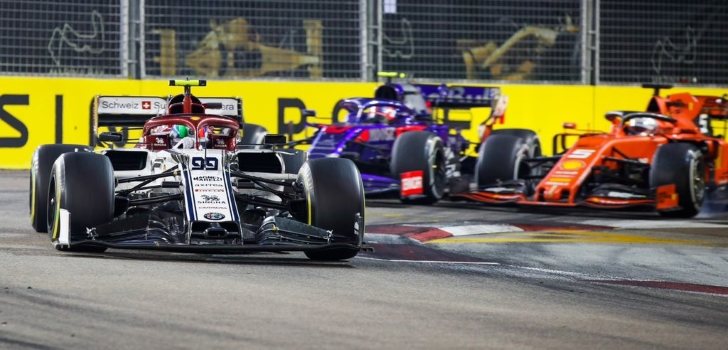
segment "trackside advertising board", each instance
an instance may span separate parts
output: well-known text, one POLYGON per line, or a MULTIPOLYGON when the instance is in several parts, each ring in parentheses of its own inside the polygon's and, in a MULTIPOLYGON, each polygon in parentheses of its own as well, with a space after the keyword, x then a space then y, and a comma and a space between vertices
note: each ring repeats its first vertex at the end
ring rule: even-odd
MULTIPOLYGON (((181 93, 181 88, 168 86, 168 80, 142 80, 61 78, 0 77, 0 169, 28 169, 33 152, 37 146, 50 143, 90 144, 92 128, 91 115, 92 101, 96 95, 113 96, 153 96, 161 99, 149 99, 146 107, 160 109, 166 101, 162 97, 181 93)), ((612 110, 644 110, 652 91, 638 87, 563 85, 501 85, 501 91, 510 98, 503 123, 495 128, 531 128, 539 134, 546 155, 551 153, 551 137, 562 130, 563 122, 575 123, 578 129, 608 130, 610 124, 603 117, 605 112, 612 110)), ((242 99, 243 117, 246 122, 259 124, 276 133, 292 133, 299 139, 311 134, 312 129, 305 127, 301 111, 305 109, 317 110, 317 118, 309 121, 323 123, 330 122, 335 103, 340 99, 350 97, 372 97, 377 83, 238 81, 220 81, 208 80, 208 86, 192 88, 197 97, 238 97, 242 99)), ((466 139, 477 140, 477 127, 488 114, 489 110, 485 108, 448 113, 448 123, 462 129, 466 139)), ((722 95, 728 92, 728 88, 683 88, 677 87, 662 93, 688 91, 695 94, 722 95)), ((139 137, 132 132, 127 132, 130 139, 139 137)), ((121 97, 117 103, 130 102, 121 97)))

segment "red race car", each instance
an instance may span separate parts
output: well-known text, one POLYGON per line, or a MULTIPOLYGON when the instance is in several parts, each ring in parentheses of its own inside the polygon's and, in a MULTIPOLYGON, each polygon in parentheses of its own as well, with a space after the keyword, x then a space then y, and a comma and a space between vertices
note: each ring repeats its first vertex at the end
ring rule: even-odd
POLYGON ((614 111, 604 115, 612 124, 610 132, 561 133, 553 138, 555 156, 548 157, 529 157, 523 139, 509 135, 492 135, 481 145, 476 172, 478 190, 454 195, 461 198, 488 203, 515 203, 519 204, 568 207, 585 206, 600 208, 623 208, 633 206, 653 206, 661 215, 669 217, 691 217, 697 215, 705 199, 720 203, 726 200, 728 177, 728 145, 722 135, 715 135, 712 125, 721 121, 725 127, 728 117, 728 96, 697 96, 685 92, 662 97, 659 92, 666 85, 644 85, 655 90, 645 112, 614 111), (572 147, 566 147, 566 140, 571 137, 578 137, 572 147))

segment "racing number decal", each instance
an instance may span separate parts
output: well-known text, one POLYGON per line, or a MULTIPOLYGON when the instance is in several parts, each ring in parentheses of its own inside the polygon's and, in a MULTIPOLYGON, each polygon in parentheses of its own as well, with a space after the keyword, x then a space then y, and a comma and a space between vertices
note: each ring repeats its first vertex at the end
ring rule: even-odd
POLYGON ((218 159, 214 157, 205 157, 207 158, 199 157, 192 157, 191 162, 191 170, 218 170, 218 159))
POLYGON ((591 149, 576 149, 568 155, 567 158, 580 159, 585 159, 590 157, 595 151, 591 149))
POLYGON ((709 134, 710 130, 709 119, 707 114, 704 113, 699 115, 697 119, 697 123, 701 133, 705 134, 709 134))

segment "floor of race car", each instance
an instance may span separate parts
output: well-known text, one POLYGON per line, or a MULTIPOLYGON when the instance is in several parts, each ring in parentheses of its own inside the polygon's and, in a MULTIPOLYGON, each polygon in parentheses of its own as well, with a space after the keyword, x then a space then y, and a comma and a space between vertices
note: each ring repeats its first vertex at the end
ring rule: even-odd
POLYGON ((334 348, 546 348, 565 349, 602 348, 726 348, 728 335, 728 212, 705 213, 693 220, 664 220, 649 212, 604 212, 588 210, 524 209, 444 202, 434 207, 401 205, 391 200, 368 201, 366 240, 376 248, 374 253, 363 253, 348 262, 324 263, 310 261, 301 253, 266 253, 226 256, 112 250, 103 254, 62 254, 51 248, 46 235, 33 233, 28 222, 28 178, 25 172, 2 171, 0 179, 0 348, 334 348))

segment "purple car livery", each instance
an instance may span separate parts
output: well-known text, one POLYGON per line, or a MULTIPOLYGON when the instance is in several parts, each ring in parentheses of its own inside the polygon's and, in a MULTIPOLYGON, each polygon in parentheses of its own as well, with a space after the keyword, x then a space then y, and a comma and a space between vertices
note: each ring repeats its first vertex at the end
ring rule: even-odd
POLYGON ((491 107, 490 114, 482 123, 488 131, 485 135, 496 133, 516 133, 528 138, 531 144, 538 142, 536 134, 529 130, 517 129, 492 130, 492 125, 503 115, 506 99, 497 87, 453 86, 430 84, 402 84, 389 82, 378 87, 373 98, 351 98, 340 100, 336 106, 332 125, 311 125, 318 128, 310 141, 309 158, 335 157, 351 159, 361 171, 365 191, 368 196, 392 194, 397 194, 404 203, 432 204, 450 193, 468 191, 478 159, 465 155, 469 148, 483 141, 470 142, 463 137, 460 130, 470 128, 470 121, 460 124, 448 122, 448 112, 455 109, 467 110, 478 107, 491 107), (338 121, 337 117, 343 110, 346 120, 338 121))

